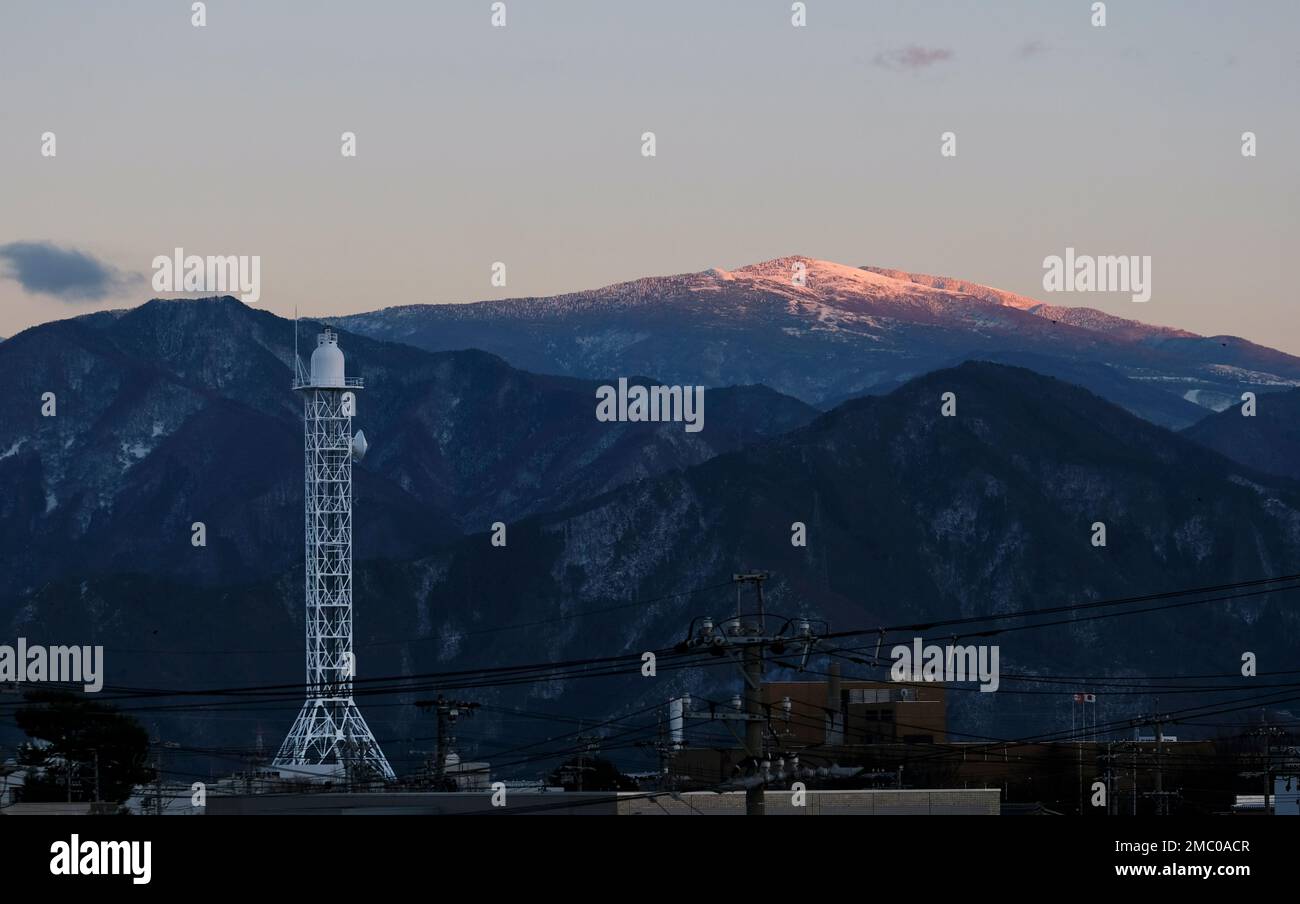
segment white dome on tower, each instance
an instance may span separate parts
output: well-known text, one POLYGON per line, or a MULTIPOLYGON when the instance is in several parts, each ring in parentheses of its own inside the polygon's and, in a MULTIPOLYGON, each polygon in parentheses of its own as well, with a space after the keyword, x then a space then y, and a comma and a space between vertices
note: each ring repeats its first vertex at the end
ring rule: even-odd
POLYGON ((337 343, 339 337, 331 330, 327 329, 318 336, 318 347, 312 354, 310 363, 311 385, 327 387, 343 387, 345 383, 345 374, 344 356, 337 343))

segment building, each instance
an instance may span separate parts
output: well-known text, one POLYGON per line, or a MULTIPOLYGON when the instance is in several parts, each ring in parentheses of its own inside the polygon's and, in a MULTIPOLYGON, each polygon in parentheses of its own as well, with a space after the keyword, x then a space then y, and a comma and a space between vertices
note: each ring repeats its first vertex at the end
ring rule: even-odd
MULTIPOLYGON (((919 685, 839 678, 838 666, 832 666, 829 681, 767 681, 760 685, 760 702, 766 715, 766 749, 772 772, 783 776, 804 775, 817 782, 829 781, 840 787, 897 787, 903 782, 898 769, 916 748, 946 744, 946 690, 942 684, 919 685)), ((681 746, 673 752, 671 774, 683 789, 711 787, 732 781, 745 770, 746 755, 731 735, 716 734, 711 736, 676 734, 681 746)), ((924 773, 915 777, 918 786, 943 787, 927 783, 941 776, 924 773)), ((673 708, 673 713, 690 705, 690 700, 673 708)))
POLYGON ((762 684, 761 699, 772 715, 772 722, 779 737, 790 746, 857 745, 888 743, 911 743, 938 744, 946 742, 946 690, 943 685, 909 685, 861 680, 843 680, 833 676, 830 681, 770 682, 762 684))

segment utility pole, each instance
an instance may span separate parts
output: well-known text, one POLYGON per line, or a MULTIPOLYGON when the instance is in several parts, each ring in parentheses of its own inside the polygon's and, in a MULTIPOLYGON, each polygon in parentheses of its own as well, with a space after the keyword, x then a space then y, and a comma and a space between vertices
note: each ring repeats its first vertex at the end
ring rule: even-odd
POLYGON ((1083 774, 1082 765, 1082 741, 1076 738, 1076 748, 1078 779, 1078 812, 1081 817, 1084 812, 1083 774))
MULTIPOLYGON (((751 778, 758 779, 764 758, 763 739, 764 724, 761 691, 763 676, 763 653, 761 643, 748 643, 742 649, 742 671, 744 682, 744 711, 747 717, 745 725, 745 751, 750 763, 751 778)), ((769 577, 766 572, 734 574, 732 579, 737 587, 737 629, 753 637, 763 637, 765 633, 765 616, 763 594, 763 582, 769 577), (752 584, 757 592, 757 612, 747 621, 741 620, 740 592, 743 584, 752 584)), ((746 815, 765 815, 765 783, 755 782, 746 788, 746 815)))
POLYGON ((658 711, 656 737, 653 742, 644 741, 636 742, 636 746, 652 749, 656 752, 659 766, 658 790, 667 790, 676 797, 677 782, 674 767, 674 762, 681 743, 683 724, 683 710, 688 698, 671 698, 668 702, 668 718, 666 723, 662 709, 658 711))
POLYGON ((594 754, 598 752, 601 738, 596 735, 582 734, 583 728, 583 723, 579 722, 579 733, 575 739, 577 765, 565 764, 558 769, 563 784, 566 777, 571 780, 577 793, 583 793, 585 789, 585 773, 596 771, 596 766, 588 766, 586 760, 589 752, 594 754))
POLYGON ((1272 751, 1271 738, 1278 730, 1266 724, 1259 730, 1262 736, 1264 764, 1263 768, 1265 785, 1264 800, 1264 815, 1270 815, 1270 800, 1272 789, 1272 751))
POLYGON ((163 815, 162 781, 163 763, 163 755, 164 749, 179 749, 181 744, 171 741, 161 741, 157 734, 156 724, 154 728, 155 734, 152 740, 155 746, 155 759, 154 763, 155 771, 155 815, 163 815))
POLYGON ((1136 818, 1138 810, 1137 806, 1138 794, 1138 771, 1137 767, 1138 757, 1138 730, 1136 726, 1134 728, 1134 739, 1132 765, 1132 773, 1131 814, 1136 818))
POLYGON ((683 718, 703 718, 725 722, 740 721, 745 723, 743 738, 732 731, 742 746, 746 757, 746 774, 740 782, 746 793, 746 815, 765 815, 765 789, 770 777, 770 752, 765 749, 765 734, 768 720, 762 698, 765 647, 772 646, 779 652, 792 644, 800 646, 804 665, 817 641, 807 620, 788 620, 774 636, 767 633, 763 583, 770 577, 767 572, 733 573, 732 580, 737 589, 737 611, 733 617, 716 626, 712 618, 696 618, 687 640, 678 648, 685 649, 707 647, 718 655, 730 655, 737 661, 743 682, 743 692, 729 710, 712 707, 706 713, 684 709, 683 718), (755 588, 756 610, 742 613, 741 590, 746 584, 755 588))
POLYGON ((1082 745, 1086 740, 1094 745, 1092 752, 1095 759, 1096 753, 1096 715, 1095 710, 1096 702, 1094 694, 1085 692, 1073 694, 1071 711, 1072 719, 1071 733, 1076 742, 1076 751, 1078 775, 1079 814, 1083 815, 1085 811, 1085 797, 1082 761, 1082 745), (1087 716, 1089 702, 1093 707, 1093 730, 1090 735, 1087 716))
POLYGON ((1264 751, 1264 771, 1265 789, 1263 802, 1264 815, 1269 815, 1270 809, 1270 797, 1272 781, 1271 770, 1271 753, 1269 737, 1266 732, 1263 737, 1264 751))
POLYGON ((827 713, 825 721, 824 743, 828 746, 835 747, 844 743, 844 717, 842 707, 842 692, 841 667, 838 662, 833 662, 829 668, 829 678, 827 686, 826 709, 827 713))
POLYGON ((1163 747, 1164 737, 1162 720, 1157 719, 1156 726, 1156 739, 1157 743, 1156 756, 1155 790, 1157 797, 1158 815, 1167 815, 1163 787, 1163 747))
POLYGON ((584 792, 584 777, 586 771, 597 771, 595 766, 587 767, 586 762, 586 753, 590 752, 594 754, 598 752, 600 737, 595 735, 580 735, 575 739, 579 748, 577 775, 577 789, 579 793, 584 792))
MULTIPOLYGON (((1168 797, 1179 792, 1165 792, 1163 785, 1163 766, 1164 744, 1165 738, 1163 728, 1165 722, 1170 721, 1168 717, 1157 713, 1144 723, 1153 725, 1155 729, 1156 750, 1155 755, 1154 790, 1150 795, 1156 799, 1156 815, 1168 815, 1168 797)), ((1156 698, 1156 706, 1159 707, 1159 698, 1156 698)), ((1136 762, 1135 764, 1135 782, 1136 780, 1136 762)))
POLYGON ((1264 781, 1263 811, 1265 815, 1269 815, 1270 809, 1270 799, 1272 795, 1272 760, 1271 737, 1275 734, 1279 733, 1277 729, 1268 725, 1266 721, 1259 728, 1253 729, 1247 733, 1261 737, 1262 747, 1261 754, 1262 772, 1251 772, 1239 773, 1243 777, 1254 777, 1262 774, 1264 781))
POLYGON ((1115 778, 1114 772, 1113 747, 1113 742, 1108 742, 1107 747, 1107 767, 1106 780, 1107 802, 1107 815, 1117 815, 1118 811, 1118 802, 1115 798, 1115 790, 1117 790, 1117 782, 1115 787, 1111 786, 1115 778))
POLYGON ((1106 745, 1106 753, 1099 756, 1106 763, 1104 777, 1106 797, 1106 816, 1116 815, 1119 805, 1115 799, 1115 791, 1113 787, 1115 776, 1115 769, 1114 765, 1116 758, 1114 751, 1114 744, 1111 740, 1106 745))
POLYGON ((423 710, 435 712, 437 720, 436 748, 433 775, 434 790, 445 790, 447 758, 454 752, 455 740, 452 729, 462 713, 470 717, 480 704, 476 702, 448 700, 440 694, 434 701, 417 701, 416 706, 423 710))
MULTIPOLYGON (((743 653, 745 688, 745 711, 749 718, 745 728, 745 747, 752 764, 751 769, 756 775, 764 758, 763 741, 763 711, 761 697, 761 685, 763 677, 762 650, 756 643, 745 647, 743 653)), ((765 784, 756 784, 746 789, 746 815, 765 815, 765 784)))

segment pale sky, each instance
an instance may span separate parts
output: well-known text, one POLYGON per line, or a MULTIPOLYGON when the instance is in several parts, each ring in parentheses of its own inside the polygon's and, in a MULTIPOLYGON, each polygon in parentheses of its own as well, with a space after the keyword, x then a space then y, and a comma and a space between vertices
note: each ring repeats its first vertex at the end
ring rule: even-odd
POLYGON ((951 2, 928 0, 808 0, 808 27, 792 28, 789 0, 506 0, 507 27, 491 28, 489 0, 342 3, 209 0, 206 28, 191 26, 190 2, 3 0, 0 16, 0 336, 49 319, 147 301, 152 259, 182 246, 187 253, 260 255, 263 308, 322 316, 400 304, 562 293, 644 276, 736 267, 790 254, 958 277, 1045 299, 1208 333, 1232 333, 1300 354, 1294 260, 1300 241, 1300 121, 1300 2, 1110 1, 1104 29, 1091 26, 1091 0, 951 2), (1080 253, 1151 255, 1153 299, 1137 305, 1126 295, 1045 295, 1042 259, 1070 246, 1080 253), (357 133, 357 157, 340 156, 341 132, 357 133), (490 286, 492 262, 507 263, 508 286, 490 286), (1258 157, 1241 156, 1241 133, 1258 135, 1258 157), (957 133, 957 157, 940 156, 940 135, 957 133), (657 157, 641 157, 642 132, 656 132, 657 157), (56 133, 57 157, 40 156, 44 131, 56 133))

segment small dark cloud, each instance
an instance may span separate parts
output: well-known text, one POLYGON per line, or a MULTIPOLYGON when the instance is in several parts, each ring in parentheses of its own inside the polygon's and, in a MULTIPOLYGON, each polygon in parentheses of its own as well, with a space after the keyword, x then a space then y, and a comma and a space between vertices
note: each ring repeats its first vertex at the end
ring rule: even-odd
POLYGON ((142 279, 138 274, 126 274, 83 251, 61 247, 46 241, 19 241, 0 245, 0 260, 8 265, 8 271, 4 275, 17 281, 26 292, 52 296, 68 302, 93 302, 115 294, 142 279))
POLYGON ((944 62, 953 58, 953 52, 945 48, 927 48, 915 45, 903 48, 879 53, 875 58, 875 64, 884 68, 901 71, 913 71, 923 69, 940 62, 944 62))
POLYGON ((1019 59, 1026 60, 1043 55, 1050 49, 1046 44, 1038 40, 1031 40, 1021 45, 1017 50, 1017 55, 1019 59))

